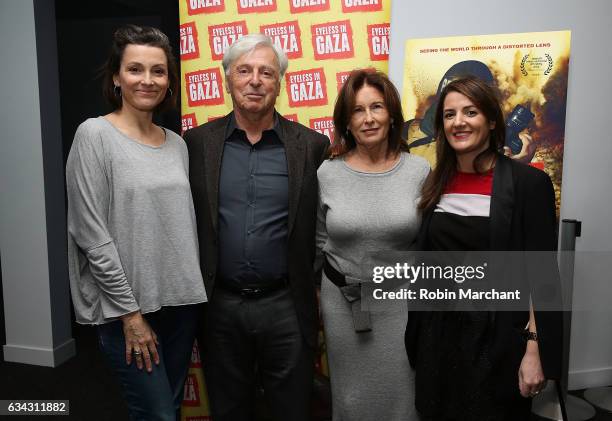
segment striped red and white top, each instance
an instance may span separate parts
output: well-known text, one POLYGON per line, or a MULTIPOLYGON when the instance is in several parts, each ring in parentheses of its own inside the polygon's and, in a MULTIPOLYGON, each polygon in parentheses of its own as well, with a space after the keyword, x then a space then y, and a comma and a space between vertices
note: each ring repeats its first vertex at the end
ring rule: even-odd
POLYGON ((458 172, 451 183, 447 187, 441 197, 439 202, 434 211, 429 229, 429 246, 431 250, 487 250, 489 246, 489 221, 493 174, 492 170, 484 174, 458 172))

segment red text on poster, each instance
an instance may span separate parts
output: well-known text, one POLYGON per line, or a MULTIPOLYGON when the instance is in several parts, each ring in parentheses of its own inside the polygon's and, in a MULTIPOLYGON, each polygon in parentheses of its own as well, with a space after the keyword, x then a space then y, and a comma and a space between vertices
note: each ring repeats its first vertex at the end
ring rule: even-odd
POLYGON ((286 114, 282 116, 288 120, 295 122, 299 122, 297 114, 286 114))
POLYGON ((313 12, 329 10, 330 6, 329 2, 332 0, 288 0, 290 4, 290 11, 292 14, 304 12, 313 12))
POLYGON ((353 12, 367 12, 378 11, 382 10, 382 0, 342 0, 342 10, 344 13, 353 12))
POLYGON ((302 57, 301 32, 298 21, 292 21, 260 26, 260 33, 270 36, 275 44, 284 50, 289 59, 299 58, 302 57))
POLYGON ((343 20, 345 21, 330 22, 311 26, 313 48, 314 52, 314 56, 316 60, 329 59, 336 59, 349 58, 354 56, 353 40, 352 31, 350 20, 343 20))
POLYGON ((277 10, 276 0, 237 0, 238 13, 242 14, 247 13, 254 13, 271 12, 277 10))
POLYGON ((339 92, 342 87, 344 83, 348 78, 351 72, 352 71, 342 71, 344 72, 340 72, 336 73, 337 89, 339 92))
POLYGON ((195 374, 188 374, 185 382, 184 389, 184 394, 182 404, 183 406, 194 407, 200 406, 199 382, 195 374))
POLYGON ((389 44, 390 24, 384 23, 385 24, 369 25, 367 26, 368 42, 370 54, 370 58, 372 61, 383 60, 387 60, 389 55, 389 44))
POLYGON ((330 139, 330 142, 333 142, 334 125, 332 117, 321 117, 319 118, 313 118, 309 120, 309 124, 310 128, 326 136, 330 139))
POLYGON ((289 103, 291 107, 311 106, 326 105, 328 102, 325 76, 323 68, 316 68, 296 72, 286 73, 285 77, 289 103))
POLYGON ((224 97, 222 88, 221 73, 219 67, 212 68, 188 73, 185 74, 186 89, 188 100, 188 104, 190 107, 206 105, 216 105, 224 103, 224 97))
POLYGON ((218 25, 212 25, 208 27, 209 39, 209 43, 211 51, 212 60, 222 60, 225 50, 239 38, 248 33, 246 23, 245 21, 237 21, 235 22, 226 23, 218 25))
POLYGON ((190 362, 190 368, 201 368, 202 366, 199 349, 199 345, 196 339, 192 348, 192 352, 190 362))
POLYGON ((206 13, 212 13, 224 11, 225 7, 224 0, 186 0, 187 4, 187 9, 188 15, 192 15, 206 13))
POLYGON ((181 119, 182 127, 182 133, 197 126, 198 125, 195 113, 191 113, 189 114, 183 115, 181 119))
POLYGON ((180 56, 182 60, 194 59, 200 57, 198 38, 197 30, 195 22, 188 22, 180 26, 180 56))

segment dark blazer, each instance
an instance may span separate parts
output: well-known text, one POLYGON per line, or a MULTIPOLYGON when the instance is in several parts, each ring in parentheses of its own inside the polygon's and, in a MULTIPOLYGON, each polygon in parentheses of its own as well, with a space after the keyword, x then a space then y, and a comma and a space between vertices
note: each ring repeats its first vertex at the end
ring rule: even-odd
MULTIPOLYGON (((499 154, 494 172, 490 211, 490 247, 492 251, 555 251, 557 247, 557 227, 554 190, 550 178, 543 171, 517 162, 499 154)), ((562 346, 562 313, 558 311, 538 311, 538 304, 550 306, 550 291, 554 291, 554 307, 561 311, 561 299, 560 282, 556 260, 554 253, 546 253, 545 259, 538 253, 537 260, 526 258, 523 270, 530 285, 538 334, 540 358, 545 376, 550 379, 559 379, 561 374, 562 346), (545 273, 546 279, 552 279, 552 285, 545 289, 537 287, 535 280, 545 273)), ((526 345, 517 337, 527 324, 529 319, 528 311, 521 312, 497 312, 495 319, 495 339, 493 349, 494 359, 501 362, 499 376, 511 382, 517 381, 517 371, 526 345)), ((416 360, 420 319, 418 312, 410 312, 405 340, 408 354, 412 367, 418 365, 416 360)), ((423 221, 418 238, 419 249, 425 249, 433 208, 423 215, 423 221)))
MULTIPOLYGON (((286 152, 288 171, 289 195, 287 268, 289 273, 289 283, 302 333, 308 344, 314 346, 316 342, 318 323, 313 268, 315 249, 315 237, 318 194, 317 169, 325 158, 329 144, 329 138, 300 124, 288 120, 278 115, 279 123, 286 152)), ((195 209, 200 251, 201 268, 207 293, 211 297, 214 291, 218 260, 218 193, 220 170, 226 130, 231 114, 187 131, 184 135, 189 154, 189 174, 195 209)))

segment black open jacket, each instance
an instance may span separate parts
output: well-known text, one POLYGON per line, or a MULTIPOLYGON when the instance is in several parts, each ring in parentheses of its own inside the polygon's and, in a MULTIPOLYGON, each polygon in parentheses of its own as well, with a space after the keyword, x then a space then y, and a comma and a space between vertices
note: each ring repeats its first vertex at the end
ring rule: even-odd
MULTIPOLYGON (((490 210, 490 250, 495 251, 555 251, 557 247, 557 227, 554 190, 550 178, 543 171, 517 162, 499 154, 494 171, 490 210)), ((534 280, 546 273, 546 278, 556 283, 549 288, 533 287, 531 293, 537 326, 540 357, 545 377, 549 379, 559 379, 561 375, 562 357, 562 319, 560 282, 557 263, 553 253, 546 253, 547 258, 527 259, 526 267, 522 268, 530 285, 538 284, 534 280), (554 306, 560 311, 538 311, 538 303, 546 302, 550 309, 550 291, 555 291, 554 306)), ((529 319, 529 311, 496 312, 495 325, 494 359, 501 362, 499 376, 511 376, 508 380, 517 379, 517 370, 525 350, 526 342, 516 341, 515 336, 525 328, 529 319)), ((418 370, 417 349, 419 345, 420 312, 410 310, 405 338, 406 348, 411 365, 418 370)), ((420 250, 426 250, 427 236, 433 212, 433 208, 425 212, 417 243, 420 250)))

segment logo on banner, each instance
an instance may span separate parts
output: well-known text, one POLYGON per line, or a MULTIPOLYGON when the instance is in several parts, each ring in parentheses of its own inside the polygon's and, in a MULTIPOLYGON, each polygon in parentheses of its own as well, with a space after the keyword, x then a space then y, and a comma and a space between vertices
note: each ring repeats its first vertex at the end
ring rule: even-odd
POLYGON ((345 72, 340 72, 336 73, 337 89, 339 92, 342 87, 344 83, 348 78, 350 75, 351 71, 343 71, 345 72))
MULTIPOLYGON (((183 115, 181 119, 182 127, 182 133, 197 126, 198 124, 197 122, 195 113, 191 113, 189 114, 183 115)), ((193 358, 193 354, 192 353, 192 358, 193 358)))
POLYGON ((323 68, 317 68, 294 72, 285 74, 287 93, 288 91, 289 105, 292 107, 325 105, 328 103, 325 76, 323 68))
POLYGON ((250 13, 269 12, 277 10, 276 0, 237 0, 238 12, 241 14, 246 13, 250 13))
POLYGON ((354 56, 354 52, 352 36, 352 30, 350 20, 325 23, 311 26, 313 48, 314 50, 314 56, 316 60, 349 58, 354 56))
POLYGON ((182 60, 186 60, 190 59, 199 58, 200 55, 199 50, 198 37, 197 30, 195 22, 191 22, 180 25, 180 55, 182 60))
POLYGON ((190 368, 198 368, 202 367, 202 365, 200 357, 199 346, 197 341, 196 339, 192 348, 192 352, 190 362, 190 368))
POLYGON ((297 114, 287 114, 282 116, 288 120, 295 122, 299 122, 297 114))
POLYGON ((195 407, 200 406, 199 384, 197 378, 195 374, 188 374, 184 387, 184 394, 183 398, 182 405, 186 406, 195 407))
POLYGON ((205 105, 216 105, 224 103, 224 98, 221 79, 221 73, 219 67, 201 70, 185 74, 186 87, 188 99, 189 107, 205 105))
POLYGON ((301 36, 300 28, 297 20, 287 22, 268 25, 260 26, 260 32, 271 37, 274 43, 278 46, 283 49, 289 59, 298 58, 302 57, 301 36))
POLYGON ((389 55, 389 44, 390 24, 386 23, 385 24, 371 25, 367 25, 368 42, 370 53, 370 58, 372 61, 379 60, 387 60, 389 55))
POLYGON ((342 11, 345 13, 349 12, 364 11, 368 12, 373 11, 378 11, 382 10, 382 0, 342 0, 342 11))
POLYGON ((221 60, 227 48, 236 41, 236 40, 244 35, 248 34, 246 23, 246 21, 238 21, 236 22, 226 23, 218 25, 213 25, 208 27, 209 39, 209 43, 211 51, 212 60, 221 60))
POLYGON ((329 10, 330 7, 329 2, 331 0, 289 0, 291 13, 312 12, 329 10))
POLYGON ((328 137, 331 143, 333 141, 334 125, 332 117, 323 117, 319 118, 313 118, 309 120, 309 124, 310 128, 328 137))
POLYGON ((188 8, 188 15, 192 15, 206 13, 213 13, 223 11, 225 10, 224 0, 186 0, 188 8))

